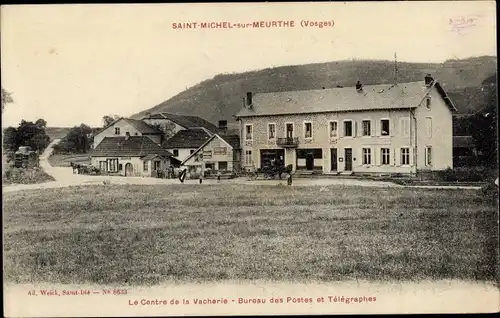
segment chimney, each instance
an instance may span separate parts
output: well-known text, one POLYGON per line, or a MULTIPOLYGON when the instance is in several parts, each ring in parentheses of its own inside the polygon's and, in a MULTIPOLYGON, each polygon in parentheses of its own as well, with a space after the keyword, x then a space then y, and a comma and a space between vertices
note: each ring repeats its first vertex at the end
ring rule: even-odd
POLYGON ((432 85, 432 84, 434 81, 433 76, 432 78, 431 74, 427 74, 425 77, 425 85, 428 86, 432 85))
POLYGON ((218 125, 218 127, 220 131, 225 133, 227 130, 227 120, 219 120, 218 125))
POLYGON ((130 136, 130 134, 131 133, 127 132, 126 131, 125 140, 129 140, 130 136))
POLYGON ((362 85, 359 80, 358 82, 357 80, 356 86, 356 90, 359 92, 363 91, 362 90, 362 85))
POLYGON ((252 92, 247 92, 246 95, 246 105, 248 106, 252 105, 252 92))

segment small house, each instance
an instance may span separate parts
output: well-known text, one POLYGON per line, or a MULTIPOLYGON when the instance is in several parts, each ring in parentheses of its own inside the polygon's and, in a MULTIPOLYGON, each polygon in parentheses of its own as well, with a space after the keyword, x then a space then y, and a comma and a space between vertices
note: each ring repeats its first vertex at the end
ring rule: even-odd
POLYGON ((127 136, 109 137, 105 137, 90 154, 91 158, 91 164, 95 167, 100 169, 102 173, 113 174, 127 176, 155 176, 157 170, 164 171, 171 166, 178 166, 181 162, 175 159, 171 153, 158 145, 146 136, 135 136, 125 135, 127 136))
POLYGON ((186 158, 182 163, 182 165, 187 166, 190 172, 195 171, 200 172, 204 163, 205 171, 231 172, 236 169, 240 168, 240 160, 241 155, 240 148, 240 140, 238 135, 223 135, 215 134, 211 137, 195 151, 186 158))

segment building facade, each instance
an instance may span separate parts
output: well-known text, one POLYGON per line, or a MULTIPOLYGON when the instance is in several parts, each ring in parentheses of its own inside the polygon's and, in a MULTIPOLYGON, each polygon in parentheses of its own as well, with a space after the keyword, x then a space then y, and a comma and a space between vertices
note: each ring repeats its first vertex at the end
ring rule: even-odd
POLYGON ((281 157, 286 165, 292 165, 293 171, 310 173, 315 171, 328 174, 412 174, 425 170, 441 170, 453 167, 452 144, 452 113, 456 109, 438 82, 427 76, 425 82, 402 83, 395 85, 378 85, 302 91, 255 94, 247 93, 246 105, 236 116, 240 123, 241 134, 242 164, 245 169, 262 168, 268 160, 281 157))
POLYGON ((112 175, 152 177, 156 175, 156 171, 166 171, 171 165, 177 166, 181 163, 171 156, 174 156, 166 150, 162 148, 146 136, 131 136, 127 135, 123 137, 105 137, 97 147, 91 151, 90 155, 91 159, 91 165, 100 169, 102 173, 112 175))
POLYGON ((187 167, 191 171, 200 172, 204 164, 206 170, 225 172, 231 172, 240 168, 241 157, 239 136, 235 135, 222 135, 214 134, 214 135, 183 161, 182 165, 187 167))

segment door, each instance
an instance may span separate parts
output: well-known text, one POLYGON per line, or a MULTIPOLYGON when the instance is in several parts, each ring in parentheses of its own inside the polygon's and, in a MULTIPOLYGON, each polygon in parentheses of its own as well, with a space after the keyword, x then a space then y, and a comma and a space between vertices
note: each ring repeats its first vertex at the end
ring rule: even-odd
POLYGON ((294 127, 293 123, 287 123, 286 126, 286 138, 293 138, 293 125, 294 127))
POLYGON ((348 171, 352 171, 352 148, 345 148, 345 170, 348 171))
POLYGON ((125 166, 125 176, 132 176, 133 172, 133 168, 131 163, 127 163, 125 166))
POLYGON ((306 156, 306 170, 313 170, 314 166, 314 157, 312 153, 307 153, 306 156))
POLYGON ((331 151, 331 171, 336 171, 338 170, 337 161, 337 150, 336 148, 332 148, 331 151))

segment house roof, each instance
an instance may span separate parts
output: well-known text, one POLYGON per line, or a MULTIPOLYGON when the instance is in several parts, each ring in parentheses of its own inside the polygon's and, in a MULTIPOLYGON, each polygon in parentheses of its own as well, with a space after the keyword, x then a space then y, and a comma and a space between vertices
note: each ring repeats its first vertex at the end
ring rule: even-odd
POLYGON ((388 84, 363 86, 363 90, 359 92, 353 87, 320 89, 316 90, 288 91, 282 92, 258 93, 254 95, 252 106, 243 108, 235 117, 242 117, 272 115, 353 111, 388 109, 415 108, 423 101, 427 92, 435 86, 451 110, 457 110, 439 83, 436 80, 429 89, 422 80, 418 82, 402 83, 395 85, 388 84))
POLYGON ((222 136, 217 134, 214 134, 205 142, 185 159, 182 162, 183 165, 187 161, 194 156, 203 149, 206 145, 210 143, 213 139, 218 138, 225 142, 230 148, 236 149, 240 149, 239 138, 240 137, 236 136, 238 138, 237 140, 237 144, 235 144, 236 138, 234 138, 235 135, 222 136), (237 148, 233 147, 237 145, 237 148), (231 137, 232 138, 227 138, 227 137, 231 137))
POLYGON ((453 136, 453 148, 475 148, 475 146, 474 139, 471 137, 473 136, 453 136))
POLYGON ((108 128, 114 125, 118 122, 122 120, 124 120, 136 129, 143 134, 163 134, 163 132, 152 126, 140 120, 136 120, 134 119, 121 117, 104 127, 104 128, 100 129, 94 133, 94 136, 96 136, 108 128))
POLYGON ((193 128, 191 129, 181 130, 175 134, 175 135, 163 142, 162 147, 170 149, 177 148, 198 148, 208 140, 212 135, 210 132, 205 129, 201 128, 193 128))
POLYGON ((222 138, 225 141, 234 149, 240 149, 240 138, 239 136, 234 134, 230 135, 225 135, 219 134, 218 136, 222 138))
POLYGON ((160 113, 153 114, 143 118, 144 119, 167 119, 187 129, 194 128, 202 127, 208 129, 209 131, 216 132, 218 128, 217 126, 211 123, 204 119, 197 116, 185 115, 174 114, 170 113, 162 112, 160 113))
POLYGON ((173 157, 173 154, 159 146, 146 136, 130 136, 127 141, 125 136, 118 136, 116 137, 105 137, 97 147, 91 151, 90 155, 96 157, 120 156, 137 157, 141 157, 149 155, 158 155, 168 157, 173 157))
POLYGON ((161 158, 167 158, 167 157, 155 154, 151 154, 141 158, 141 160, 146 161, 148 161, 158 157, 161 158))

